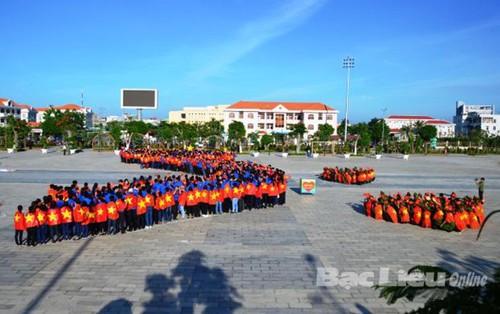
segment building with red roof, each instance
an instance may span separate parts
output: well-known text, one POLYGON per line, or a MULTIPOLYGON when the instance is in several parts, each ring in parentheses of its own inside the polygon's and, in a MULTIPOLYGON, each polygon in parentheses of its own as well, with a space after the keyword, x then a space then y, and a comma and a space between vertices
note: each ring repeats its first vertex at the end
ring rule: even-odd
POLYGON ((437 137, 442 138, 455 137, 455 124, 441 119, 437 119, 430 116, 420 115, 392 115, 385 118, 385 121, 391 130, 391 134, 394 134, 396 136, 404 137, 405 133, 401 129, 408 126, 413 127, 419 122, 429 125, 435 126, 437 130, 437 137))
POLYGON ((324 124, 329 124, 334 128, 336 133, 338 111, 320 102, 281 102, 259 101, 239 101, 234 104, 224 109, 224 127, 227 130, 230 123, 234 121, 241 121, 245 127, 247 134, 253 132, 270 134, 273 133, 289 133, 294 124, 301 123, 305 125, 308 135, 314 134, 318 129, 319 125, 324 124))

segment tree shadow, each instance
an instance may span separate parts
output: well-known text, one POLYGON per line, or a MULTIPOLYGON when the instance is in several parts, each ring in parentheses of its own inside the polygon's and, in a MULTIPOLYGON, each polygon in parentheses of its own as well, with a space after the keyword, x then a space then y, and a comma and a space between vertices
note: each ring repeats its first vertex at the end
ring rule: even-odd
MULTIPOLYGON (((314 308, 318 308, 327 310, 332 312, 339 313, 348 313, 348 311, 341 306, 342 302, 335 297, 332 292, 332 288, 325 287, 321 286, 317 286, 317 290, 308 296, 308 298, 314 308)), ((317 284, 317 276, 318 268, 324 267, 322 263, 314 256, 310 254, 305 254, 303 258, 307 262, 308 266, 308 276, 313 283, 317 284)))
POLYGON ((492 278, 494 273, 496 269, 500 267, 500 262, 495 261, 486 259, 478 256, 472 255, 462 258, 454 253, 445 249, 438 249, 437 252, 442 256, 442 261, 437 265, 451 272, 469 272, 482 273, 492 278))
MULTIPOLYGON (((236 300, 243 298, 234 287, 230 284, 226 274, 219 267, 210 267, 205 264, 205 260, 206 256, 200 251, 194 250, 180 256, 178 265, 171 271, 170 277, 160 273, 149 275, 145 278, 146 284, 145 291, 149 291, 153 294, 151 300, 143 303, 144 313, 201 313, 224 313, 232 313, 243 305, 236 300), (170 291, 180 289, 176 296, 170 291)), ((128 300, 121 298, 108 303, 99 313, 130 313, 132 304, 128 300)))
POLYGON ((49 282, 45 285, 44 289, 39 292, 36 297, 35 297, 28 303, 26 307, 23 311, 23 313, 30 313, 36 310, 39 304, 46 296, 49 292, 64 276, 69 269, 74 263, 82 253, 83 253, 93 240, 93 238, 90 238, 84 242, 84 244, 79 247, 76 251, 64 264, 56 273, 49 282))

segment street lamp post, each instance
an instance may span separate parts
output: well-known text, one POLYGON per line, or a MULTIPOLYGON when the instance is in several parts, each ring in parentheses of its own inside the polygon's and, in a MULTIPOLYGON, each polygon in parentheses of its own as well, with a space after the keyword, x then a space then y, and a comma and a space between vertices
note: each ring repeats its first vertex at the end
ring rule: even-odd
POLYGON ((385 113, 387 110, 387 108, 383 108, 382 110, 383 114, 382 121, 382 134, 381 138, 382 148, 384 144, 385 125, 385 113))
POLYGON ((354 67, 354 58, 347 56, 343 61, 343 68, 347 68, 347 72, 346 101, 345 121, 344 138, 344 145, 346 145, 347 141, 347 134, 348 114, 349 97, 350 85, 350 69, 354 67))

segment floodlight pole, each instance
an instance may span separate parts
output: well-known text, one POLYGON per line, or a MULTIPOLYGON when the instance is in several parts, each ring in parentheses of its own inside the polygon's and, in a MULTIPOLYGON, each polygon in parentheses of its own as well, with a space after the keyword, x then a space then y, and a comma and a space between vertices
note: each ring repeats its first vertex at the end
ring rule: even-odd
POLYGON ((385 113, 387 110, 387 108, 383 108, 382 110, 383 114, 382 121, 382 134, 381 138, 382 146, 383 148, 384 142, 385 125, 385 113))
POLYGON ((346 102, 345 120, 344 137, 344 145, 346 145, 347 141, 347 135, 348 115, 349 98, 350 86, 350 69, 354 67, 354 58, 350 58, 348 55, 343 61, 343 68, 347 68, 347 73, 346 102))
POLYGON ((142 108, 137 108, 137 117, 138 121, 142 121, 142 108))

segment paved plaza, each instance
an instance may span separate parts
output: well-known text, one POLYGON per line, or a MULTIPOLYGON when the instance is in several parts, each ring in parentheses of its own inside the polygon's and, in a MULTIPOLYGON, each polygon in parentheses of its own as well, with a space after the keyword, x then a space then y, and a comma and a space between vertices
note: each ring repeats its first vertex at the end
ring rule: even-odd
POLYGON ((101 183, 145 175, 165 174, 164 171, 140 169, 138 165, 124 164, 112 153, 84 152, 69 156, 56 153, 42 155, 38 149, 10 155, 0 152, 0 168, 16 170, 0 174, 0 313, 318 313, 398 313, 410 310, 422 303, 399 302, 390 306, 378 298, 379 292, 369 287, 321 287, 316 284, 317 268, 335 268, 342 272, 380 272, 380 268, 389 268, 392 275, 420 264, 443 266, 449 270, 462 272, 475 271, 491 276, 495 268, 500 266, 500 246, 498 242, 500 215, 494 216, 486 227, 480 240, 476 242, 477 230, 466 229, 463 233, 425 229, 411 225, 394 224, 365 217, 362 211, 363 193, 431 192, 448 194, 454 191, 460 196, 477 194, 474 178, 485 177, 485 214, 500 208, 500 156, 430 156, 416 155, 405 161, 399 156, 384 156, 381 160, 365 157, 356 157, 346 160, 332 155, 311 159, 300 157, 281 158, 274 155, 261 154, 258 158, 243 155, 238 157, 281 168, 291 175, 285 206, 158 225, 149 230, 29 247, 17 247, 14 242, 13 215, 18 203, 27 208, 31 201, 46 194, 49 182, 68 186, 71 181, 101 183), (377 175, 375 182, 362 186, 348 186, 320 180, 317 176, 324 167, 373 167, 377 175), (317 178, 317 195, 302 195, 298 193, 300 178, 317 178))

